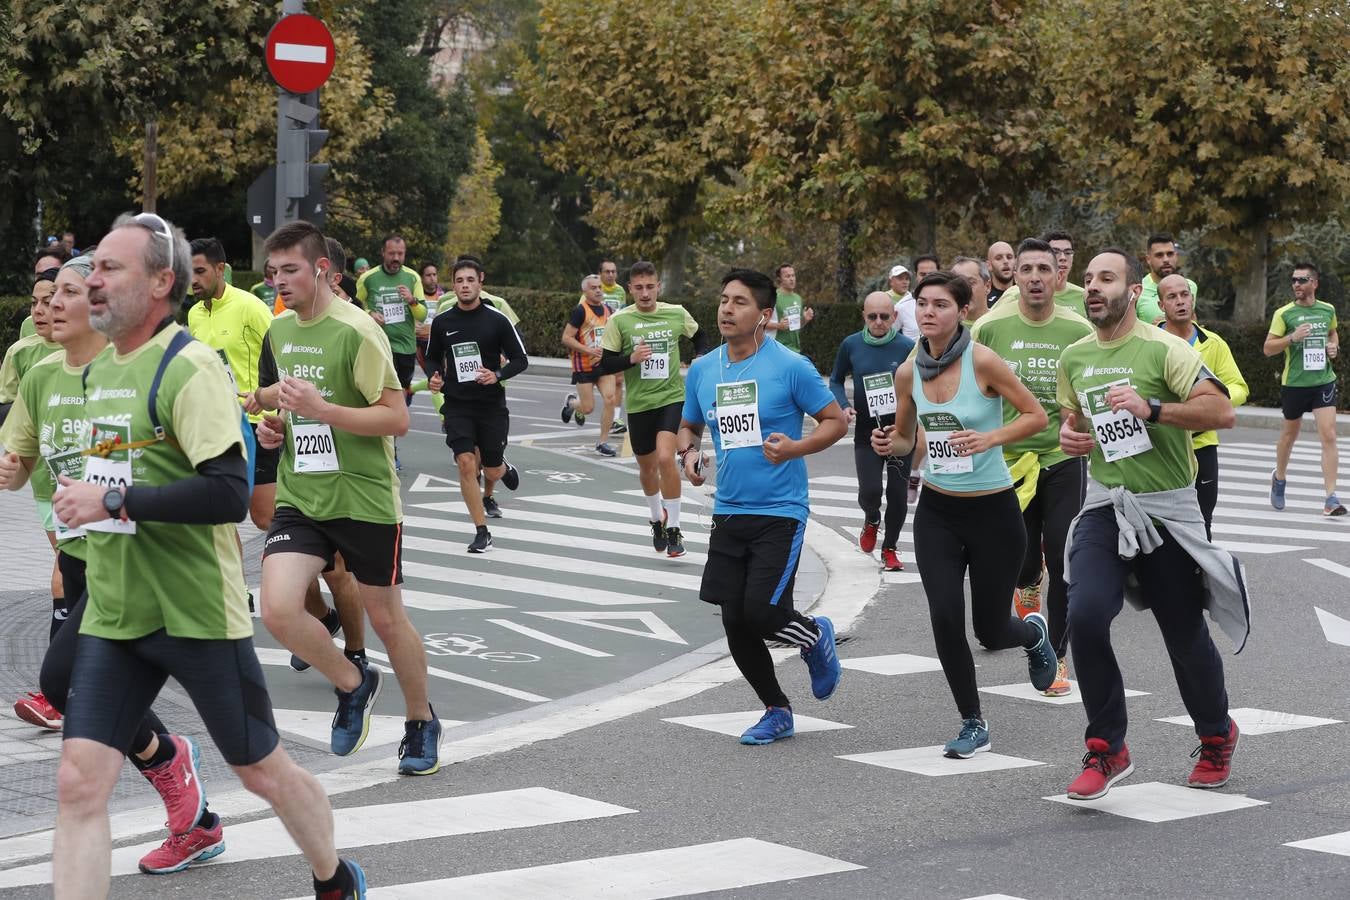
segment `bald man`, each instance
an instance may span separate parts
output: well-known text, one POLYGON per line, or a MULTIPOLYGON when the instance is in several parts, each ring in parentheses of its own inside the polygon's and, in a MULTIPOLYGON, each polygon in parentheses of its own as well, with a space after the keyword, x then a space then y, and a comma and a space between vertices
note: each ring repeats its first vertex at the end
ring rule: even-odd
POLYGON ((987 298, 987 304, 992 307, 1006 290, 1011 287, 1014 281, 1015 255, 1013 247, 1006 241, 996 241, 989 246, 986 257, 986 262, 990 275, 991 286, 987 298))

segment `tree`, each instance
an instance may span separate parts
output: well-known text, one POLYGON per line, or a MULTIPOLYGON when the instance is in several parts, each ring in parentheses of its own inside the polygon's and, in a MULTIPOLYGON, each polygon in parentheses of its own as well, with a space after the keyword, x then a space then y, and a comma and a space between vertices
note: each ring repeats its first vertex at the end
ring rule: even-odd
POLYGON ((449 229, 443 252, 444 259, 453 259, 460 254, 470 254, 482 259, 500 230, 501 224, 502 201, 495 188, 496 181, 503 173, 503 167, 493 158, 490 143, 480 128, 476 135, 473 167, 459 179, 450 213, 449 229))
POLYGON ((683 288, 691 236, 702 222, 705 180, 729 181, 739 161, 728 133, 731 124, 718 112, 727 96, 741 88, 737 53, 741 43, 730 38, 742 24, 742 1, 662 0, 643 6, 638 16, 626 0, 546 0, 541 5, 537 64, 522 66, 517 78, 528 99, 528 108, 551 133, 543 155, 555 167, 580 173, 591 187, 595 205, 589 220, 601 233, 607 246, 621 253, 649 255, 661 259, 665 289, 675 293, 683 288), (690 45, 690 28, 725 38, 713 46, 690 45))
POLYGON ((1054 3, 1059 50, 1050 55, 1058 81, 1057 104, 1070 123, 1064 140, 1102 198, 1123 217, 1151 229, 1199 231, 1205 244, 1230 251, 1237 292, 1235 319, 1254 320, 1265 317, 1267 272, 1272 240, 1288 233, 1300 222, 1321 222, 1343 211, 1350 198, 1350 28, 1344 4, 1294 0, 1277 3, 1248 0, 1194 0, 1180 5, 1157 0, 1117 0, 1100 4, 1054 3))

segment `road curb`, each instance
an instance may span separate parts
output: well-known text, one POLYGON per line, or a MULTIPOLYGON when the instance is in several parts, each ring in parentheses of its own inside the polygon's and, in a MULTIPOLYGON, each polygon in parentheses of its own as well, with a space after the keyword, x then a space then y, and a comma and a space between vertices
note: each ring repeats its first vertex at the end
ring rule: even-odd
MULTIPOLYGON (((1243 406, 1236 410, 1237 426, 1277 430, 1283 428, 1284 419, 1280 410, 1257 407, 1243 406)), ((1338 413, 1336 417, 1336 432, 1338 436, 1350 436, 1350 414, 1338 413)), ((1316 434, 1316 423, 1311 416, 1304 416, 1301 422, 1300 433, 1316 434)))

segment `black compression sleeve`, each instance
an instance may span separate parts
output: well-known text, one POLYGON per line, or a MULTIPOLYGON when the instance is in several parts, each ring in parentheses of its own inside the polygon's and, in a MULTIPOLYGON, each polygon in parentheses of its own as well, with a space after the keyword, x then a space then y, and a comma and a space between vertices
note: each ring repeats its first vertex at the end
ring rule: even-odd
POLYGON ((11 410, 13 405, 12 403, 0 404, 0 425, 4 425, 3 424, 11 410))
POLYGON ((196 475, 162 486, 135 485, 127 489, 124 508, 132 521, 151 521, 197 525, 232 524, 241 521, 248 512, 249 498, 247 470, 247 461, 234 447, 223 454, 199 464, 196 475))
POLYGON ((631 356, 607 349, 603 349, 600 365, 600 370, 606 374, 618 373, 632 367, 631 356))
POLYGON ((710 343, 703 329, 699 328, 691 338, 693 345, 694 355, 699 356, 706 354, 710 348, 710 343))
POLYGON ((279 373, 275 358, 273 354, 269 331, 263 340, 258 365, 258 388, 262 389, 273 385, 279 382, 279 373))

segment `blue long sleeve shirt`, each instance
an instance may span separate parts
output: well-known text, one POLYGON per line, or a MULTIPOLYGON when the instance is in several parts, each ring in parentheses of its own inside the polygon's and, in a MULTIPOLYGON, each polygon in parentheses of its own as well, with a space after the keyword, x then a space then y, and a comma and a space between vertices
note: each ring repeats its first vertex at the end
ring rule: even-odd
POLYGON ((869 443, 871 431, 877 426, 869 412, 865 399, 864 376, 883 373, 893 376, 900 364, 909 357, 914 347, 914 342, 899 332, 886 344, 875 346, 865 342, 862 330, 849 336, 841 343, 829 382, 829 388, 842 409, 849 406, 845 390, 845 379, 852 374, 854 405, 857 415, 854 427, 854 443, 869 443))

